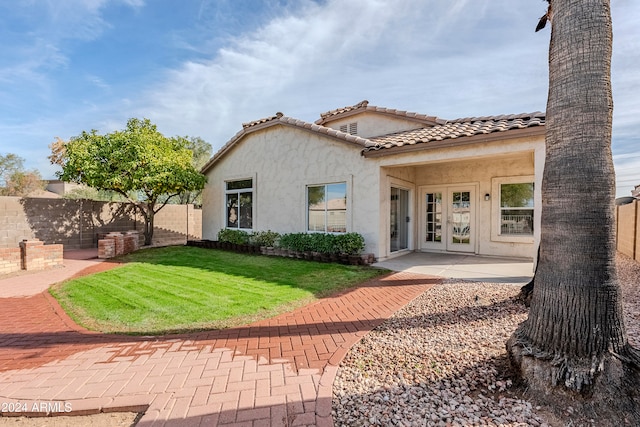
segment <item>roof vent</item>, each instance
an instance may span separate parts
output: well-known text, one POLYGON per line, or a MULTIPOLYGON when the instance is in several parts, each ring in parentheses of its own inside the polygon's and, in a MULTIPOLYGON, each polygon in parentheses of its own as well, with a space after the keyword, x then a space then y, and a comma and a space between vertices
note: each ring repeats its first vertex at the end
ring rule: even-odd
POLYGON ((341 132, 346 133, 353 135, 357 135, 357 122, 352 122, 352 123, 341 125, 339 129, 341 132))

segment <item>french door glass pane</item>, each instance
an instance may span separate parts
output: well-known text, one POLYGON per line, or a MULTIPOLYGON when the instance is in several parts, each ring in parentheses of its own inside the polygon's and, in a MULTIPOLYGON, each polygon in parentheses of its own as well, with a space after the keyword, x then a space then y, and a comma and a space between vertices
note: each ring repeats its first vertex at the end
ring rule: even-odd
POLYGON ((409 218, 409 192, 410 191, 391 187, 391 194, 390 217, 390 248, 391 252, 402 250, 408 248, 409 218))
POLYGON ((426 242, 442 242, 442 193, 426 193, 426 242))
POLYGON ((470 244, 471 228, 470 217, 471 213, 470 206, 470 192, 466 191, 462 191, 458 192, 452 192, 452 229, 451 244, 470 244))

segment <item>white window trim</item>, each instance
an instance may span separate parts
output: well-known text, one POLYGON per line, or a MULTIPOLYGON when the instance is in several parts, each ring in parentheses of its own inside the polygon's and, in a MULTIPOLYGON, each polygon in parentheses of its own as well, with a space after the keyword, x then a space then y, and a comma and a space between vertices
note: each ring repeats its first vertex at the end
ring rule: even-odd
POLYGON ((303 216, 304 220, 304 233, 326 233, 321 231, 309 231, 308 204, 308 187, 344 183, 346 183, 346 193, 347 197, 346 206, 346 229, 345 233, 338 232, 330 233, 328 234, 343 234, 351 232, 353 231, 352 222, 352 201, 353 197, 352 193, 353 183, 353 178, 352 174, 347 176, 333 177, 326 179, 309 180, 309 182, 303 185, 302 189, 304 196, 303 216))
POLYGON ((222 223, 224 229, 232 229, 252 232, 256 226, 256 203, 257 199, 256 194, 256 174, 248 176, 248 175, 236 176, 223 180, 222 205, 223 206, 222 213, 222 223), (230 228, 227 224, 227 195, 235 193, 237 194, 242 192, 252 192, 252 228, 230 228), (249 189, 231 190, 227 190, 227 183, 237 181, 249 180, 250 178, 252 181, 252 187, 249 189))
POLYGON ((535 225, 539 223, 536 218, 539 214, 540 210, 536 204, 537 200, 534 194, 534 233, 526 236, 512 235, 504 235, 500 234, 501 227, 500 222, 501 217, 500 196, 500 186, 504 184, 535 183, 535 175, 528 175, 526 176, 498 177, 492 178, 491 209, 491 240, 497 242, 520 243, 534 243, 535 229, 535 225))

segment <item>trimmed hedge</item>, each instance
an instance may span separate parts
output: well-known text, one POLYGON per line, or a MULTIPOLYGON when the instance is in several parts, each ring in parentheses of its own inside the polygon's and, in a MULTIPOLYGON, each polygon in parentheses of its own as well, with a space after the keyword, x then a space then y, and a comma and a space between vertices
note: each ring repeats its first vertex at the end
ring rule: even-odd
POLYGON ((364 238, 358 233, 333 234, 317 233, 293 233, 281 234, 269 230, 260 232, 249 233, 241 230, 223 229, 218 232, 218 241, 220 242, 233 244, 272 247, 298 252, 315 252, 325 254, 338 254, 357 255, 361 254, 365 246, 364 238))

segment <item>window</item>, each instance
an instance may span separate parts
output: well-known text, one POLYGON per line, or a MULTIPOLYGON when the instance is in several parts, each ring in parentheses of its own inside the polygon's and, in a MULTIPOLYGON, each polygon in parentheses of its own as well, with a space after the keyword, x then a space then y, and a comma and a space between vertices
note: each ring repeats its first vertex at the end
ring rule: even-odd
POLYGON ((528 183, 511 183, 500 184, 500 235, 523 236, 529 236, 533 234, 534 206, 534 185, 532 181, 528 183))
POLYGON ((308 231, 336 233, 342 233, 346 232, 346 224, 347 188, 346 183, 333 183, 320 185, 308 186, 307 191, 308 231))
POLYGON ((226 227, 240 229, 252 229, 253 203, 253 179, 245 179, 247 180, 226 181, 226 227))

